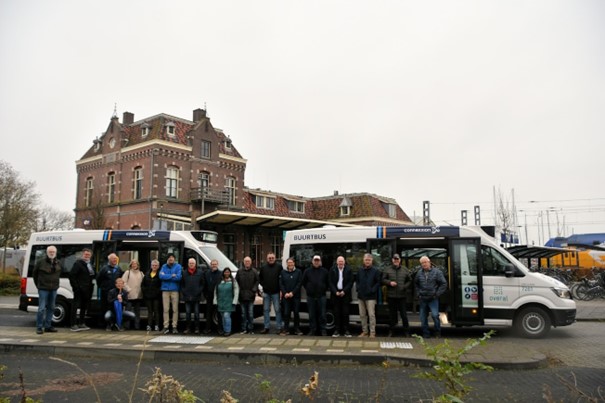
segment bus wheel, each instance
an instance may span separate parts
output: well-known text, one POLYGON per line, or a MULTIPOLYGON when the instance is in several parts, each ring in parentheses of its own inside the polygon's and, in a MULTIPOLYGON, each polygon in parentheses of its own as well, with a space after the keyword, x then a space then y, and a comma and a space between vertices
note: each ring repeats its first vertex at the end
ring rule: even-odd
POLYGON ((67 322, 70 310, 70 306, 66 299, 62 297, 57 297, 55 304, 55 308, 53 312, 53 316, 52 321, 54 325, 60 325, 67 322))
POLYGON ((327 330, 331 330, 335 328, 335 319, 334 314, 331 310, 327 310, 329 311, 326 311, 326 328, 327 330))
POLYGON ((518 332, 523 336, 527 338, 542 338, 548 333, 551 327, 551 320, 548 314, 544 309, 537 307, 528 307, 521 310, 517 315, 515 319, 515 326, 518 332))

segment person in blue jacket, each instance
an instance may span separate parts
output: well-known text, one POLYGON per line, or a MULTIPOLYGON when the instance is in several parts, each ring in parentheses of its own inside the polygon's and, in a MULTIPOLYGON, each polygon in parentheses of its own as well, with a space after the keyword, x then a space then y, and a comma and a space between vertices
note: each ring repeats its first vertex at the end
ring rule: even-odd
POLYGON ((182 266, 177 262, 174 254, 170 253, 168 256, 167 263, 163 265, 160 271, 160 275, 163 306, 164 334, 168 334, 170 331, 170 311, 172 307, 172 333, 178 334, 177 326, 178 320, 178 315, 179 293, 182 276, 182 266))
POLYGON ((363 266, 358 270, 357 277, 357 287, 359 307, 359 313, 362 325, 362 333, 358 336, 376 338, 376 316, 375 312, 378 296, 378 292, 381 282, 381 274, 373 265, 373 258, 371 254, 365 253, 363 261, 363 266), (368 327, 368 317, 369 319, 369 330, 368 327))

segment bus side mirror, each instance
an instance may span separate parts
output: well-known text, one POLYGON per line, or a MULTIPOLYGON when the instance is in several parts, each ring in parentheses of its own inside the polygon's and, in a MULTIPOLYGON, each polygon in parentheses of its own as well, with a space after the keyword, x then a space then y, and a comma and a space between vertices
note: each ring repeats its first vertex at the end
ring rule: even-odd
POLYGON ((506 264, 504 268, 505 277, 510 278, 510 277, 514 277, 515 271, 514 266, 511 264, 506 264))

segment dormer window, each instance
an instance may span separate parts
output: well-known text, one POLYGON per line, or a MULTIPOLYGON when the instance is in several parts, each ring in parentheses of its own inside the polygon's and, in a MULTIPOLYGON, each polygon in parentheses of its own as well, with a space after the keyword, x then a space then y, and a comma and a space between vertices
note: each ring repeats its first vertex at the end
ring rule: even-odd
POLYGON ((176 129, 175 131, 176 125, 172 122, 170 122, 166 124, 166 134, 171 138, 175 138, 176 136, 176 129))
POLYGON ((149 134, 150 132, 150 128, 149 124, 146 123, 141 126, 141 136, 142 138, 146 138, 149 134))
POLYGON ((224 144, 225 150, 231 150, 231 144, 232 146, 231 142, 232 143, 230 138, 226 138, 228 139, 225 139, 224 144))
POLYGON ((345 196, 342 200, 339 206, 340 216, 350 216, 351 212, 352 203, 351 199, 345 196))

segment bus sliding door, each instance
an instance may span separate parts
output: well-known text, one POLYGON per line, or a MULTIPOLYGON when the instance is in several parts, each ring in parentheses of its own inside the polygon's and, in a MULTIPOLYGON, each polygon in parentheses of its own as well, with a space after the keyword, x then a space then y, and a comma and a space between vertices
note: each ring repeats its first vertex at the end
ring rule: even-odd
POLYGON ((483 311, 483 294, 481 248, 480 238, 458 238, 449 240, 450 264, 450 270, 448 282, 451 293, 451 311, 453 324, 458 325, 482 325, 484 320, 483 311))
MULTIPOLYGON (((367 239, 367 249, 373 258, 373 265, 381 272, 387 267, 392 265, 392 257, 396 252, 396 239, 367 239)), ((388 307, 386 304, 386 287, 381 285, 379 288, 376 310, 377 323, 388 323, 388 307)))

